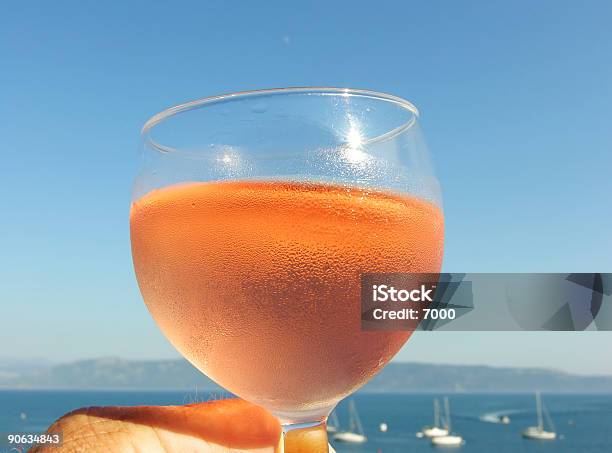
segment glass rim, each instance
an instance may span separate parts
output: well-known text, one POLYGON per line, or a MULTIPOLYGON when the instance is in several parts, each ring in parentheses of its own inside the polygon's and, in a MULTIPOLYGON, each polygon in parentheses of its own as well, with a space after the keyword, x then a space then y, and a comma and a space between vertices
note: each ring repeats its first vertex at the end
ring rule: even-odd
POLYGON ((304 87, 292 87, 261 89, 240 91, 206 97, 179 104, 163 110, 149 118, 141 128, 141 136, 148 144, 162 152, 166 152, 177 149, 159 144, 151 138, 150 133, 153 128, 164 120, 183 112, 233 99, 249 98, 268 95, 311 94, 326 96, 355 96, 364 97, 396 104, 408 111, 413 115, 410 120, 377 138, 373 141, 388 138, 412 126, 416 119, 420 117, 419 111, 413 103, 403 98, 382 92, 364 89, 345 88, 335 87, 306 86, 304 87))

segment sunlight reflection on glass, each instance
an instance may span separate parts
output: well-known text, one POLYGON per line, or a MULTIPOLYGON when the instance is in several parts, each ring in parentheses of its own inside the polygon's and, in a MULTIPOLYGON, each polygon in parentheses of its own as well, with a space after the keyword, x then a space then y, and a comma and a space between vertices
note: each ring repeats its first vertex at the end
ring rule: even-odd
POLYGON ((350 163, 363 163, 368 159, 369 155, 365 152, 363 150, 361 146, 364 142, 360 126, 358 122, 352 118, 349 119, 350 128, 346 137, 347 144, 342 151, 342 157, 350 163))

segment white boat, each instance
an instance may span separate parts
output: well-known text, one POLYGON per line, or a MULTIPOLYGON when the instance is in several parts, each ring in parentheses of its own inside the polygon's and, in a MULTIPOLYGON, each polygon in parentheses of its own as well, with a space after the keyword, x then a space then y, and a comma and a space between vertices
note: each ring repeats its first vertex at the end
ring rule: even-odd
POLYGON ((447 447, 458 447, 463 445, 464 441, 462 437, 457 434, 453 434, 451 430, 451 422, 449 401, 447 397, 444 398, 445 410, 445 428, 448 434, 440 436, 430 438, 433 446, 447 447))
POLYGON ((336 411, 333 411, 328 418, 326 426, 328 434, 329 433, 336 433, 339 429, 339 423, 338 418, 335 412, 336 411))
POLYGON ((340 431, 333 435, 333 439, 338 442, 355 443, 363 443, 367 441, 367 437, 365 436, 361 422, 355 405, 353 400, 349 400, 349 431, 340 431))
POLYGON ((498 423, 503 424, 510 424, 511 421, 509 416, 507 415, 500 415, 498 419, 498 423))
POLYGON ((431 440, 432 445, 436 446, 453 447, 461 446, 464 442, 462 437, 458 435, 447 435, 445 436, 441 436, 433 438, 431 440))
POLYGON ((522 434, 525 438, 533 440, 556 440, 556 433, 554 432, 546 431, 537 427, 529 427, 524 430, 522 434))
POLYGON ((527 439, 536 440, 555 440, 557 436, 553 423, 544 405, 542 404, 540 392, 536 392, 536 408, 538 425, 536 426, 529 427, 522 432, 522 436, 527 439), (546 417, 551 431, 546 431, 544 423, 543 412, 546 417))
POLYGON ((435 427, 427 427, 423 429, 422 434, 424 436, 430 438, 434 438, 438 437, 447 436, 449 433, 447 429, 441 427, 437 427, 433 426, 435 427))
POLYGON ((429 426, 423 427, 421 432, 417 433, 417 437, 426 437, 431 438, 443 436, 447 436, 449 433, 447 429, 441 426, 440 408, 438 399, 434 399, 433 403, 434 409, 434 426, 429 426))
POLYGON ((506 425, 511 423, 511 419, 510 416, 505 414, 501 412, 490 412, 492 413, 487 413, 480 416, 479 419, 484 422, 491 423, 502 424, 506 425))
POLYGON ((352 432, 340 432, 335 434, 333 438, 335 441, 349 443, 364 443, 367 441, 367 437, 361 434, 352 432))
POLYGON ((388 427, 387 423, 383 422, 384 423, 380 423, 379 427, 380 431, 384 433, 388 431, 388 427))

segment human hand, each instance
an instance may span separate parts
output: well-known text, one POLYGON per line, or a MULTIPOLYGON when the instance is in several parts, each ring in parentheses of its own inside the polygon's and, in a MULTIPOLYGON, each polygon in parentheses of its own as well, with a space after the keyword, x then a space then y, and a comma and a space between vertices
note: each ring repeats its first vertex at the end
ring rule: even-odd
MULTIPOLYGON (((264 409, 239 399, 228 399, 204 403, 176 406, 102 407, 94 407, 79 409, 63 416, 50 427, 48 432, 62 433, 63 439, 61 447, 43 446, 32 448, 31 453, 68 453, 85 452, 90 453, 107 452, 120 453, 127 452, 168 453, 199 452, 207 453, 228 452, 270 453, 279 451, 282 430, 278 420, 264 409)), ((325 427, 291 431, 286 436, 284 453, 328 453, 328 447, 325 427)))

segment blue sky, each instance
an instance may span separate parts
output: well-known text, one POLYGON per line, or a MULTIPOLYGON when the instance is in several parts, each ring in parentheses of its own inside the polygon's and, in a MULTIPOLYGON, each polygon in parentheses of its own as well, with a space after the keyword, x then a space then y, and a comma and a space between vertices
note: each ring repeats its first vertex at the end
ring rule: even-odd
MULTIPOLYGON (((144 358, 172 357, 176 355, 150 319, 138 292, 131 265, 128 224, 131 183, 137 165, 138 130, 152 114, 179 102, 231 91, 268 87, 313 85, 367 88, 403 96, 417 104, 443 189, 447 230, 445 262, 446 271, 612 272, 612 126, 612 3, 594 0, 589 2, 539 1, 324 2, 17 2, 0 6, 0 132, 2 212, 0 226, 0 357, 44 357, 54 360, 113 355, 144 358)), ((468 363, 551 366, 581 372, 612 373, 611 334, 422 334, 401 351, 399 359, 468 363)))

